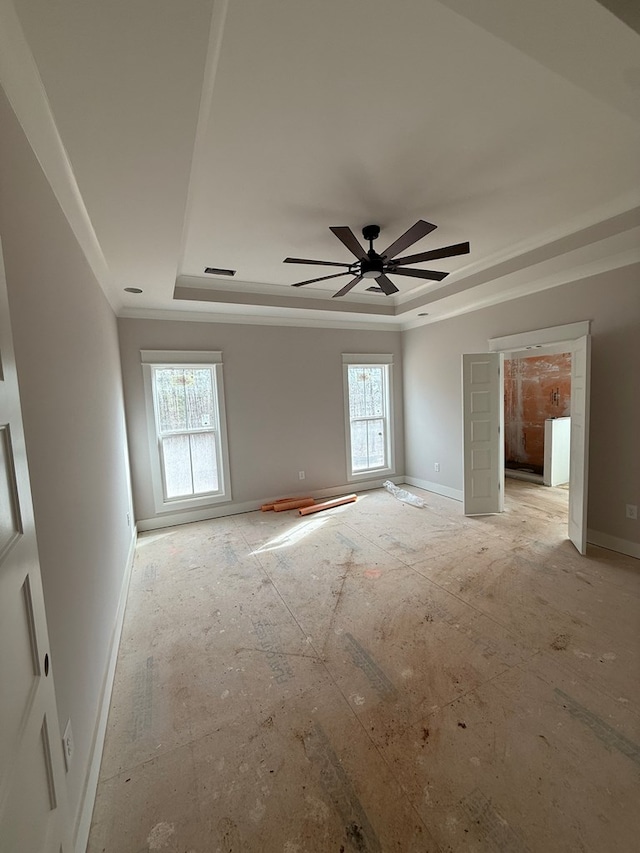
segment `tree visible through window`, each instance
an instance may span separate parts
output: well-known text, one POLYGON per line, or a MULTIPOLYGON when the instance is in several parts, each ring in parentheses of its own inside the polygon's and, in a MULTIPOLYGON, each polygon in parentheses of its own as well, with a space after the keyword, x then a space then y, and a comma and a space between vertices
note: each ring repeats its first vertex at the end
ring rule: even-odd
POLYGON ((158 367, 153 369, 153 383, 157 433, 160 449, 165 500, 173 500, 221 492, 220 440, 214 369, 210 367, 177 367, 158 367))
POLYGON ((349 366, 348 371, 350 420, 351 424, 351 446, 352 468, 354 472, 377 468, 385 467, 385 444, 384 377, 383 368, 378 366, 349 366))
POLYGON ((348 363, 346 359, 351 357, 343 356, 345 364, 345 376, 348 417, 350 469, 352 476, 367 472, 387 469, 391 468, 390 455, 390 383, 389 364, 361 363, 348 363))

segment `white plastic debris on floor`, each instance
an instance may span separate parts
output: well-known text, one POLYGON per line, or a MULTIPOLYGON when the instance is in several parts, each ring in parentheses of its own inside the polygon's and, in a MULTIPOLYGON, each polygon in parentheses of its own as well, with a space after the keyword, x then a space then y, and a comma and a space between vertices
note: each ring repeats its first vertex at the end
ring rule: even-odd
POLYGON ((422 498, 396 486, 395 484, 388 480, 383 483, 383 485, 386 489, 399 500, 419 508, 426 508, 426 503, 422 498))

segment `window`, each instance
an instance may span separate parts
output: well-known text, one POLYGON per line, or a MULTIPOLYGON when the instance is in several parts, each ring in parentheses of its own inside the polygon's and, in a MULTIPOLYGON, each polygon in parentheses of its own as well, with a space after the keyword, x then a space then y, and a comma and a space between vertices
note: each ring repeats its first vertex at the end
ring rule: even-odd
POLYGON ((153 484, 157 511, 197 507, 230 499, 227 444, 225 427, 221 353, 171 352, 164 353, 145 351, 142 356, 145 379, 153 484))
POLYGON ((347 456, 349 479, 357 479, 372 473, 392 473, 394 468, 392 448, 391 385, 392 355, 373 355, 343 354, 345 397, 345 411, 347 423, 347 456))

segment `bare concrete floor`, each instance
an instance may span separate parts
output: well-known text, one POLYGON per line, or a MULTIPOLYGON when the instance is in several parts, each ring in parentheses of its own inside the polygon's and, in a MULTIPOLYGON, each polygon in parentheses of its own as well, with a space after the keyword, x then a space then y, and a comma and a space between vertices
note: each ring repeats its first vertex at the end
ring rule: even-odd
POLYGON ((429 504, 424 511, 402 503, 384 491, 364 493, 357 503, 301 519, 293 513, 253 513, 140 535, 125 621, 89 847, 90 853, 241 853, 350 853, 456 851, 632 853, 640 848, 640 712, 639 644, 640 562, 594 546, 581 558, 566 538, 567 491, 508 480, 505 514, 464 519, 460 503, 415 489, 429 504))

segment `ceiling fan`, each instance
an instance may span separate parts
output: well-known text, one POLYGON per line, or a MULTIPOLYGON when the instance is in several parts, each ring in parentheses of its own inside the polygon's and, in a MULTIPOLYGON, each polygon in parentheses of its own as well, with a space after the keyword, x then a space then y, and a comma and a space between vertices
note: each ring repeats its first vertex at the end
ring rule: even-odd
POLYGON ((346 226, 329 228, 357 259, 350 264, 327 261, 293 258, 285 258, 284 263, 319 265, 346 268, 346 272, 339 273, 294 283, 292 287, 299 287, 321 281, 349 275, 354 277, 332 297, 340 297, 345 295, 363 279, 375 279, 379 290, 388 296, 395 293, 399 290, 388 277, 389 274, 440 281, 450 273, 430 270, 402 268, 407 265, 469 253, 471 245, 467 242, 460 243, 421 253, 398 258, 396 256, 413 244, 433 231, 437 226, 420 219, 384 251, 379 254, 373 249, 373 241, 378 238, 381 228, 377 225, 367 225, 362 230, 363 238, 369 242, 369 251, 363 248, 351 229, 346 226))

